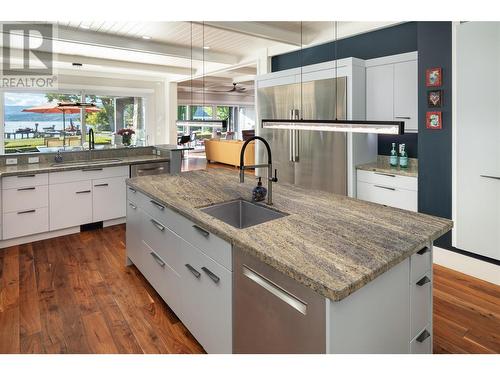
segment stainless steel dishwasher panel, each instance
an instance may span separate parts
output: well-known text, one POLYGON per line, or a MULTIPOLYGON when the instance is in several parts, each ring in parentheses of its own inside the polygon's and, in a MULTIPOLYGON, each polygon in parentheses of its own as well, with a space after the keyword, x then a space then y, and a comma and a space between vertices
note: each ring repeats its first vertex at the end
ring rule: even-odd
POLYGON ((139 164, 135 164, 131 165, 130 170, 130 176, 133 177, 162 174, 166 173, 170 173, 170 163, 167 161, 163 162, 156 162, 139 164))
POLYGON ((234 282, 233 287, 233 353, 274 353, 278 354, 293 353, 326 353, 326 315, 325 298, 278 271, 240 250, 235 250, 233 257, 234 282))

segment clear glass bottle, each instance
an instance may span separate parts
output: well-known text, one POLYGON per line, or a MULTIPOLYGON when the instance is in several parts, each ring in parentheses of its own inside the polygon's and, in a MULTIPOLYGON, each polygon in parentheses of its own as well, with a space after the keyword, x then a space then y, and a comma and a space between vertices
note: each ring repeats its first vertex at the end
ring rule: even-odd
POLYGON ((390 154, 389 162, 391 167, 397 167, 398 165, 398 157, 396 149, 396 143, 392 143, 392 148, 390 154))
POLYGON ((402 144, 401 146, 401 150, 399 160, 399 164, 400 168, 407 168, 408 166, 408 158, 407 153, 405 149, 405 144, 402 144))

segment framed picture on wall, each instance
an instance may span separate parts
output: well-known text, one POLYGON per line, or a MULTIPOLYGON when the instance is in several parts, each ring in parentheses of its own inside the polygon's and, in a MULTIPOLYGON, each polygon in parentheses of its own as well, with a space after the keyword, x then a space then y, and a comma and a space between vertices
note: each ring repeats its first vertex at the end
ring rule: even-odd
POLYGON ((443 96, 443 91, 441 90, 431 90, 427 92, 427 97, 428 107, 431 108, 439 108, 442 106, 443 96))
POLYGON ((442 112, 438 111, 431 111, 426 113, 426 128, 429 129, 442 129, 442 112))
POLYGON ((438 87, 442 85, 442 70, 439 66, 434 68, 430 68, 426 70, 426 86, 429 87, 438 87))

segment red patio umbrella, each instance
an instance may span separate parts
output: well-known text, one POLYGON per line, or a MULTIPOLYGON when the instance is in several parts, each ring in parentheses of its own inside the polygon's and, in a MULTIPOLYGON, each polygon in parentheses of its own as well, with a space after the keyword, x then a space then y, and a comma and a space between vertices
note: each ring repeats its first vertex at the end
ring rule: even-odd
POLYGON ((62 113, 63 117, 63 133, 64 139, 66 134, 65 121, 65 114, 73 114, 80 113, 81 109, 85 109, 85 112, 90 113, 99 112, 103 109, 97 107, 95 104, 91 103, 67 102, 59 102, 57 103, 48 103, 44 105, 28 108, 23 109, 22 112, 43 113, 62 113))

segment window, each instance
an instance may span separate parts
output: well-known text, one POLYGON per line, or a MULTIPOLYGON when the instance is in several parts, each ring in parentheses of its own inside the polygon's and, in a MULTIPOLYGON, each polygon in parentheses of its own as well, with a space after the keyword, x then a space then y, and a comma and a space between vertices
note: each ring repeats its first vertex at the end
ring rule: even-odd
MULTIPOLYGON (((81 102, 82 94, 78 92, 52 93, 5 92, 3 104, 4 112, 4 153, 15 153, 52 151, 56 148, 77 148, 82 146, 82 123, 80 113, 65 114, 63 123, 63 113, 50 113, 27 111, 34 107, 45 106, 62 101, 81 102)), ((96 147, 105 147, 114 143, 114 133, 122 128, 132 128, 136 133, 133 138, 136 145, 145 145, 145 128, 144 107, 145 101, 143 97, 93 95, 89 94, 85 96, 86 102, 94 102, 101 111, 85 114, 85 123, 95 131, 95 137, 96 147)))

